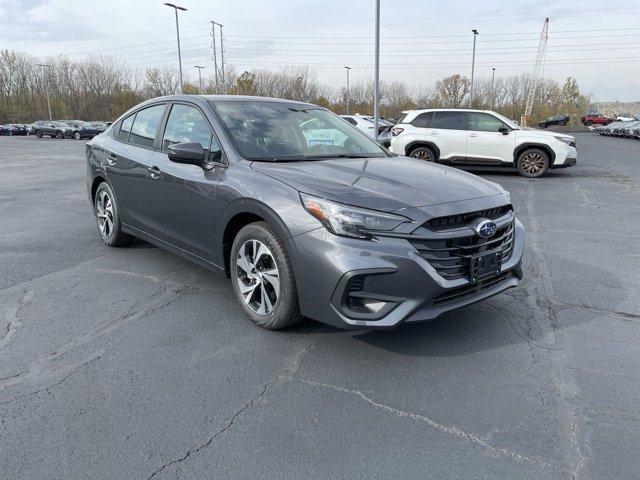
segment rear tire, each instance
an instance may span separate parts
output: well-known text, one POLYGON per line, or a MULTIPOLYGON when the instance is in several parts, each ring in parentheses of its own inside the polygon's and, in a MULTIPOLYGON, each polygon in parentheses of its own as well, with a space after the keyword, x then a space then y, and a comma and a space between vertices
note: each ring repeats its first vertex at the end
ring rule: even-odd
POLYGON ((94 211, 100 236, 105 243, 112 247, 119 247, 128 245, 134 238, 134 237, 122 231, 119 214, 119 210, 116 198, 109 184, 103 181, 96 190, 94 201, 94 211))
POLYGON ((73 138, 76 140, 80 140, 81 138, 81 134, 78 132, 76 132, 73 134, 73 138))
POLYGON ((56 140, 57 139, 60 139, 64 138, 63 132, 59 131, 57 131, 55 135, 56 140))
POLYGON ((543 176, 547 171, 550 164, 548 155, 543 150, 537 149, 528 149, 521 153, 518 158, 516 164, 519 175, 529 178, 538 178, 543 176))
POLYGON ((431 148, 427 147, 416 147, 409 152, 409 157, 430 162, 436 162, 436 157, 435 153, 431 148))
POLYGON ((35 133, 37 138, 42 138, 43 134, 39 131, 36 131, 35 133))
POLYGON ((283 242, 267 222, 256 222, 245 226, 236 235, 231 249, 230 264, 231 280, 236 297, 247 315, 254 323, 266 329, 280 329, 298 323, 302 318, 300 310, 293 268, 283 242))
POLYGON ((590 126, 594 123, 590 120, 587 120, 585 124, 586 126, 590 126))

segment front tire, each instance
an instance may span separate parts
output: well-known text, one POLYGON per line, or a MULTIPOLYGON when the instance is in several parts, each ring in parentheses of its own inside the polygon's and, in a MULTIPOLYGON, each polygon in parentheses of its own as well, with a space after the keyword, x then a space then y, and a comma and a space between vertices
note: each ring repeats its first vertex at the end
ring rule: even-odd
POLYGON ((57 131, 55 135, 56 140, 57 139, 61 139, 65 137, 64 136, 63 132, 59 131, 57 131))
POLYGON ((76 132, 73 134, 73 138, 76 140, 80 140, 81 138, 81 134, 78 132, 76 132))
POLYGON ((42 138, 43 135, 42 132, 38 131, 36 131, 36 133, 35 133, 37 138, 42 138))
POLYGON ((537 149, 528 149, 520 154, 517 161, 517 167, 519 175, 529 178, 538 178, 543 176, 547 171, 549 167, 549 156, 543 150, 537 149))
POLYGON ((232 246, 230 260, 230 271, 234 292, 244 311, 253 322, 266 329, 279 329, 298 323, 301 318, 296 285, 292 266, 283 242, 267 222, 256 222, 243 227, 236 236, 232 246))
POLYGON ((94 211, 100 236, 105 243, 112 247, 118 247, 127 245, 133 240, 132 236, 127 234, 122 231, 118 207, 115 196, 109 184, 103 181, 97 188, 94 200, 94 211))
POLYGON ((436 156, 434 152, 431 148, 427 147, 415 147, 409 154, 410 157, 430 162, 436 162, 436 156))

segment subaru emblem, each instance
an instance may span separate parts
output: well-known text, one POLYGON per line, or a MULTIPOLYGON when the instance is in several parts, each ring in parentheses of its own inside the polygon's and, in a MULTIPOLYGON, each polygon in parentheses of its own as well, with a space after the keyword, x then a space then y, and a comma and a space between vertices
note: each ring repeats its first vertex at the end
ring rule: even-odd
POLYGON ((493 221, 485 219, 479 222, 474 228, 478 236, 487 239, 492 237, 496 233, 497 229, 497 225, 493 221))

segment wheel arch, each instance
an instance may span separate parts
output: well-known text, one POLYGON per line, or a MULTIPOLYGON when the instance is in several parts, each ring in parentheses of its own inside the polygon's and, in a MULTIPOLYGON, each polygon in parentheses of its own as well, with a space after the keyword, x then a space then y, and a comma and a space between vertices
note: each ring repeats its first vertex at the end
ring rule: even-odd
POLYGON ((417 140, 409 143, 405 146, 405 150, 404 152, 407 157, 413 149, 417 147, 427 147, 432 149, 436 155, 436 160, 440 158, 441 152, 438 146, 434 143, 430 141, 417 140))
POLYGON ((99 174, 100 175, 96 175, 92 182, 90 193, 91 193, 91 201, 94 202, 95 200, 95 196, 97 189, 100 184, 104 182, 109 183, 105 177, 99 174))
POLYGON ((517 160, 522 153, 527 150, 532 149, 539 149, 544 151, 548 155, 549 159, 549 168, 554 164, 556 156, 554 150, 547 145, 540 143, 531 142, 527 142, 517 146, 514 150, 513 160, 513 164, 516 165, 517 160))
MULTIPOLYGON (((227 207, 224 211, 218 224, 220 234, 218 244, 218 257, 228 278, 230 275, 230 258, 233 241, 240 230, 248 224, 263 221, 269 224, 280 238, 284 241, 291 237, 291 233, 286 225, 273 209, 267 205, 259 201, 250 199, 239 199, 227 207)), ((289 256, 293 264, 295 252, 288 251, 289 256)))

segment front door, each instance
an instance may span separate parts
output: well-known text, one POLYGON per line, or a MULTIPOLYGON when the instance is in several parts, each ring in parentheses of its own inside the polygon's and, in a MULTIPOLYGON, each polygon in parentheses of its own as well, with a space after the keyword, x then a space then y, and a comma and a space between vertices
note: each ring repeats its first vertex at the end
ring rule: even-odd
POLYGON ((511 133, 511 129, 506 124, 496 117, 487 113, 475 112, 467 112, 468 123, 467 140, 467 163, 473 165, 499 165, 506 162, 512 162, 515 145, 515 135, 511 133), (507 129, 502 131, 499 129, 507 129))
POLYGON ((195 165, 171 162, 166 151, 169 145, 179 143, 200 143, 207 153, 221 150, 220 146, 207 119, 199 108, 192 104, 176 103, 171 107, 162 139, 161 150, 154 152, 149 161, 148 182, 148 198, 146 216, 148 220, 149 233, 171 244, 211 262, 216 262, 215 235, 215 193, 218 177, 223 166, 208 169, 195 165))

